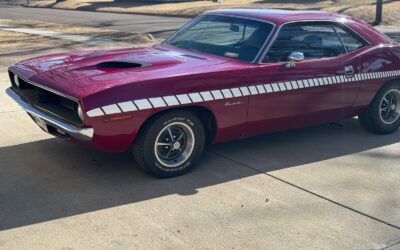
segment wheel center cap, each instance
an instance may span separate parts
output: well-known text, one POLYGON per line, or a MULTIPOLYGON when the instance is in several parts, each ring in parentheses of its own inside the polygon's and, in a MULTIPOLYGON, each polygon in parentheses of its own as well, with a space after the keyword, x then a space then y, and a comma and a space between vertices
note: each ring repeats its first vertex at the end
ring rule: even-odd
POLYGON ((390 108, 392 109, 390 110, 395 110, 396 107, 395 104, 392 104, 390 108))
POLYGON ((173 149, 175 150, 180 148, 180 143, 179 142, 175 142, 173 145, 173 149))

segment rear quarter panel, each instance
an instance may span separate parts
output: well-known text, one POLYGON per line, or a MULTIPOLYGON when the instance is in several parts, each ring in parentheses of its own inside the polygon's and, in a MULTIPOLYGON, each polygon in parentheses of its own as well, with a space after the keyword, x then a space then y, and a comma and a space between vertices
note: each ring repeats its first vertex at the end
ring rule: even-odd
MULTIPOLYGON (((359 62, 360 60, 359 69, 359 73, 383 72, 390 71, 396 71, 400 70, 400 46, 396 44, 390 45, 378 45, 371 48, 365 51, 359 55, 359 62)), ((360 84, 360 88, 359 93, 355 102, 353 106, 353 115, 356 115, 363 111, 371 102, 376 94, 383 85, 388 82, 398 79, 400 77, 394 76, 394 77, 365 80, 360 84)))

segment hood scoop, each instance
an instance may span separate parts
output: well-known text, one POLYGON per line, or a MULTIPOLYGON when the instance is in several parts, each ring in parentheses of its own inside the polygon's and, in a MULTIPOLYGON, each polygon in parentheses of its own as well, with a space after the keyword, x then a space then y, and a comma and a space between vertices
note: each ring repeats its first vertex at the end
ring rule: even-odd
POLYGON ((149 66, 152 64, 146 62, 132 61, 105 61, 107 62, 102 62, 96 65, 99 68, 113 68, 117 69, 119 68, 123 69, 130 68, 137 68, 149 66))

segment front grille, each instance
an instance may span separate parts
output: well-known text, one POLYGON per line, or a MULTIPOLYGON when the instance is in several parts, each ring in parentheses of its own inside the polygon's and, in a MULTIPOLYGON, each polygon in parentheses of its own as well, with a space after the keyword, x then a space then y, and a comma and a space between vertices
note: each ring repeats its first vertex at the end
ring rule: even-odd
POLYGON ((56 118, 60 118, 65 121, 79 126, 83 126, 83 123, 79 117, 78 112, 78 108, 79 104, 75 101, 68 98, 55 93, 39 86, 30 83, 26 81, 19 77, 17 78, 13 72, 9 72, 10 82, 11 80, 12 87, 17 94, 27 102, 35 107, 48 114, 56 118))

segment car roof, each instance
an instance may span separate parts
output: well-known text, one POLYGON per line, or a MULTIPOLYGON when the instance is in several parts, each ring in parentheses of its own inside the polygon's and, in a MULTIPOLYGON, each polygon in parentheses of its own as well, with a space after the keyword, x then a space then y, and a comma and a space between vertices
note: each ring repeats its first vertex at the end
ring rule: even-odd
POLYGON ((344 18, 349 19, 349 17, 344 15, 333 13, 321 11, 299 11, 287 10, 265 9, 220 9, 206 12, 205 14, 211 14, 228 15, 244 17, 257 19, 269 21, 279 25, 283 23, 294 21, 319 20, 330 21, 340 20, 344 18))

